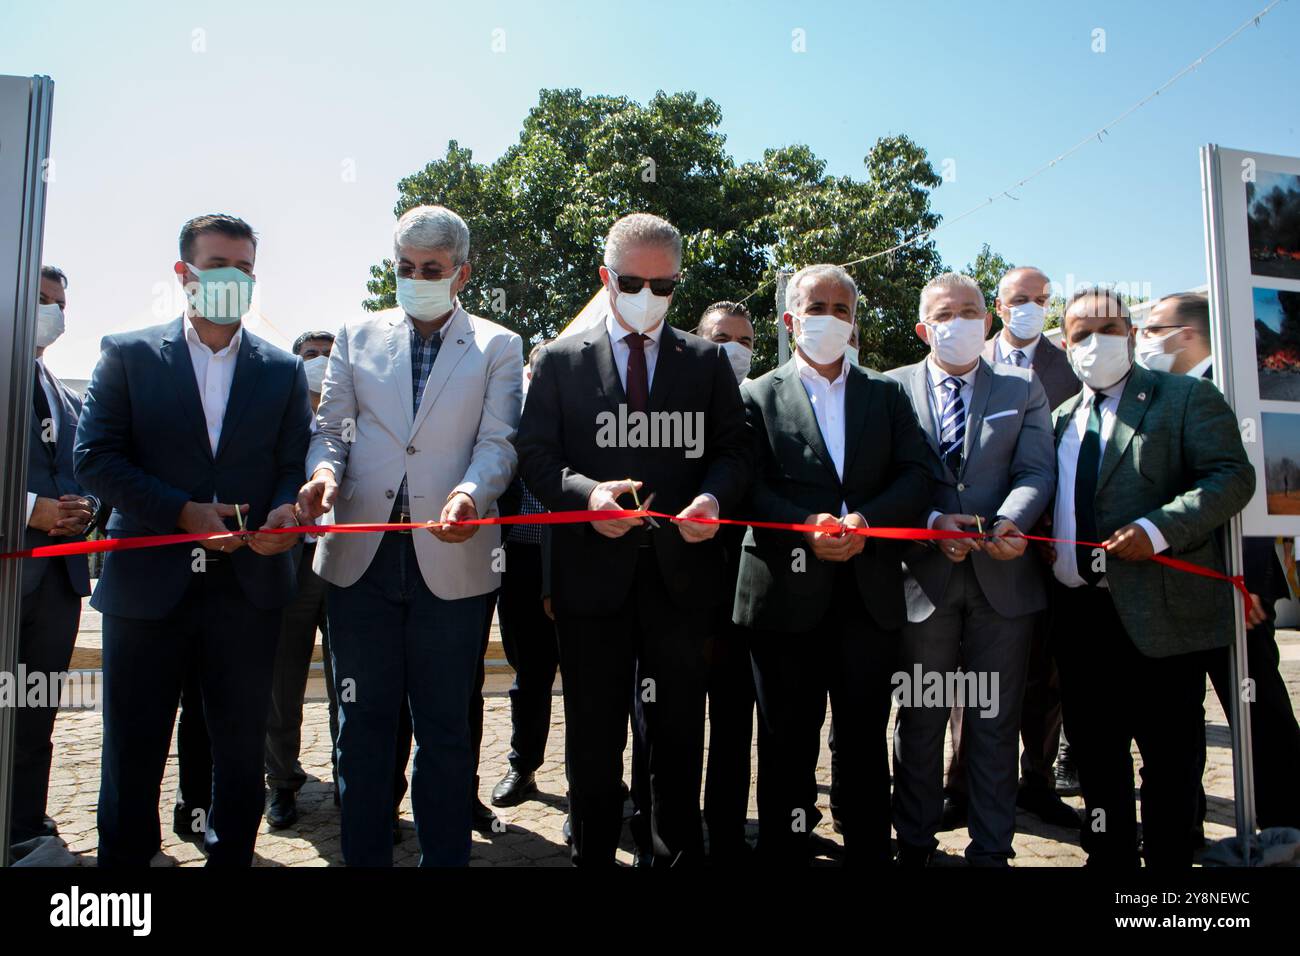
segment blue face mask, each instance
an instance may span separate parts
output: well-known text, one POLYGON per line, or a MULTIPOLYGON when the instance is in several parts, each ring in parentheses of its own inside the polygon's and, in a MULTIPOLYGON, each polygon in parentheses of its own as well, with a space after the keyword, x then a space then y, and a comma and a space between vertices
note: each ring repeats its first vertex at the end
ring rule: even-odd
POLYGON ((186 262, 187 268, 198 281, 196 289, 193 282, 186 285, 186 295, 191 305, 198 314, 212 322, 225 325, 237 323, 251 308, 251 296, 256 280, 236 267, 222 267, 205 270, 200 270, 186 262))

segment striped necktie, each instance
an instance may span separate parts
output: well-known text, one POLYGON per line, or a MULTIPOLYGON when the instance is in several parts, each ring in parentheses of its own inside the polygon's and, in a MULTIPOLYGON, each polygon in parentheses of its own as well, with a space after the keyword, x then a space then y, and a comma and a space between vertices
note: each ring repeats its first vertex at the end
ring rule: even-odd
POLYGON ((943 405, 941 412, 940 447, 941 455, 955 475, 960 469, 966 431, 966 412, 961 396, 962 380, 955 376, 949 376, 940 384, 945 390, 943 405))
POLYGON ((1023 368, 1027 367, 1027 362, 1025 353, 1019 349, 1015 349, 1010 353, 1009 362, 1019 368, 1023 368))

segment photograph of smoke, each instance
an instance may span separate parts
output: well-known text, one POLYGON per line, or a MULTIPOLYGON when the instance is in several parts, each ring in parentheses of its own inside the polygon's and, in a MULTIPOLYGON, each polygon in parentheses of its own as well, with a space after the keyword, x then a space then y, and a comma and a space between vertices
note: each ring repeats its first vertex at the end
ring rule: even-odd
POLYGON ((1260 398, 1264 400, 1300 401, 1300 293, 1255 287, 1253 291, 1254 322, 1260 398))
POLYGON ((1265 482, 1268 513, 1280 515, 1300 515, 1300 414, 1262 413, 1262 428, 1265 457, 1265 482))
POLYGON ((1246 182, 1246 199, 1251 268, 1253 275, 1300 280, 1300 176, 1259 170, 1255 182, 1246 182))

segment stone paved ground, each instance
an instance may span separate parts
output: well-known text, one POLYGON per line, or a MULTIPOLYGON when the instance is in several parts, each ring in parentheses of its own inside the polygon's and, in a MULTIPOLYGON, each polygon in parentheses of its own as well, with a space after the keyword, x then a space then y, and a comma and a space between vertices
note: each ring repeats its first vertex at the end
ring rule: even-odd
MULTIPOLYGON (((258 865, 328 866, 341 864, 339 817, 331 797, 326 703, 310 699, 305 708, 302 763, 311 778, 300 796, 300 821, 291 829, 270 832, 264 822, 256 850, 258 865)), ((546 764, 539 773, 540 795, 520 806, 499 811, 508 829, 491 837, 474 836, 472 866, 563 866, 569 863, 561 832, 566 806, 562 759, 563 722, 560 697, 556 697, 546 764)), ((95 819, 102 720, 97 712, 61 711, 56 727, 49 807, 71 849, 88 865, 94 864, 96 841, 95 819)), ((1233 835, 1232 782, 1228 730, 1213 690, 1207 694, 1209 756, 1204 784, 1209 802, 1207 837, 1212 840, 1233 835)), ((1015 844, 1017 866, 1075 866, 1083 862, 1076 835, 1020 813, 1015 844)), ((509 702, 489 683, 481 764, 483 799, 506 769, 509 746, 509 702)), ((174 740, 161 799, 164 846, 154 865, 202 865, 201 851, 170 832, 171 807, 177 781, 174 740)), ((824 739, 817 775, 823 819, 816 832, 822 840, 823 860, 833 861, 841 840, 831 831, 828 805, 829 755, 824 739)), ((1300 702, 1300 633, 1280 632, 1284 671, 1294 700, 1300 702)), ((409 796, 402 807, 403 842, 394 849, 398 866, 414 866, 418 857, 409 796)), ((962 854, 968 838, 965 828, 940 834, 939 864, 964 865, 962 854)), ((619 860, 631 863, 630 842, 625 838, 619 860)), ((756 814, 751 786, 750 835, 754 837, 756 814)), ((1081 807, 1078 797, 1069 802, 1081 807)))

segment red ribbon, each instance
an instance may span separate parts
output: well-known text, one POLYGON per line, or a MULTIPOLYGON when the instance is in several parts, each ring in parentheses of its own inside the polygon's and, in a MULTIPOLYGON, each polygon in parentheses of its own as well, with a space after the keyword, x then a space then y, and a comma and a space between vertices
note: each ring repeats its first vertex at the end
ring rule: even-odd
MULTIPOLYGON (((52 557, 131 550, 246 536, 250 534, 293 534, 370 533, 417 530, 444 526, 439 521, 421 523, 367 523, 312 525, 230 532, 185 533, 71 542, 0 554, 0 560, 52 557)), ((690 519, 692 523, 741 526, 797 532, 832 532, 838 535, 854 535, 870 538, 923 541, 980 538, 986 537, 979 532, 913 528, 868 527, 850 528, 836 524, 825 525, 698 517, 690 519)), ((555 525, 645 517, 675 521, 678 517, 660 512, 636 510, 602 511, 581 510, 480 518, 449 522, 445 526, 525 525, 555 525)), ((1242 594, 1247 620, 1254 604, 1241 575, 1231 576, 1190 562, 1158 554, 1150 559, 1180 571, 1230 583, 1242 594)), ((1027 534, 1021 534, 1027 540, 1072 546, 1104 548, 1102 543, 1074 541, 1027 534)))

